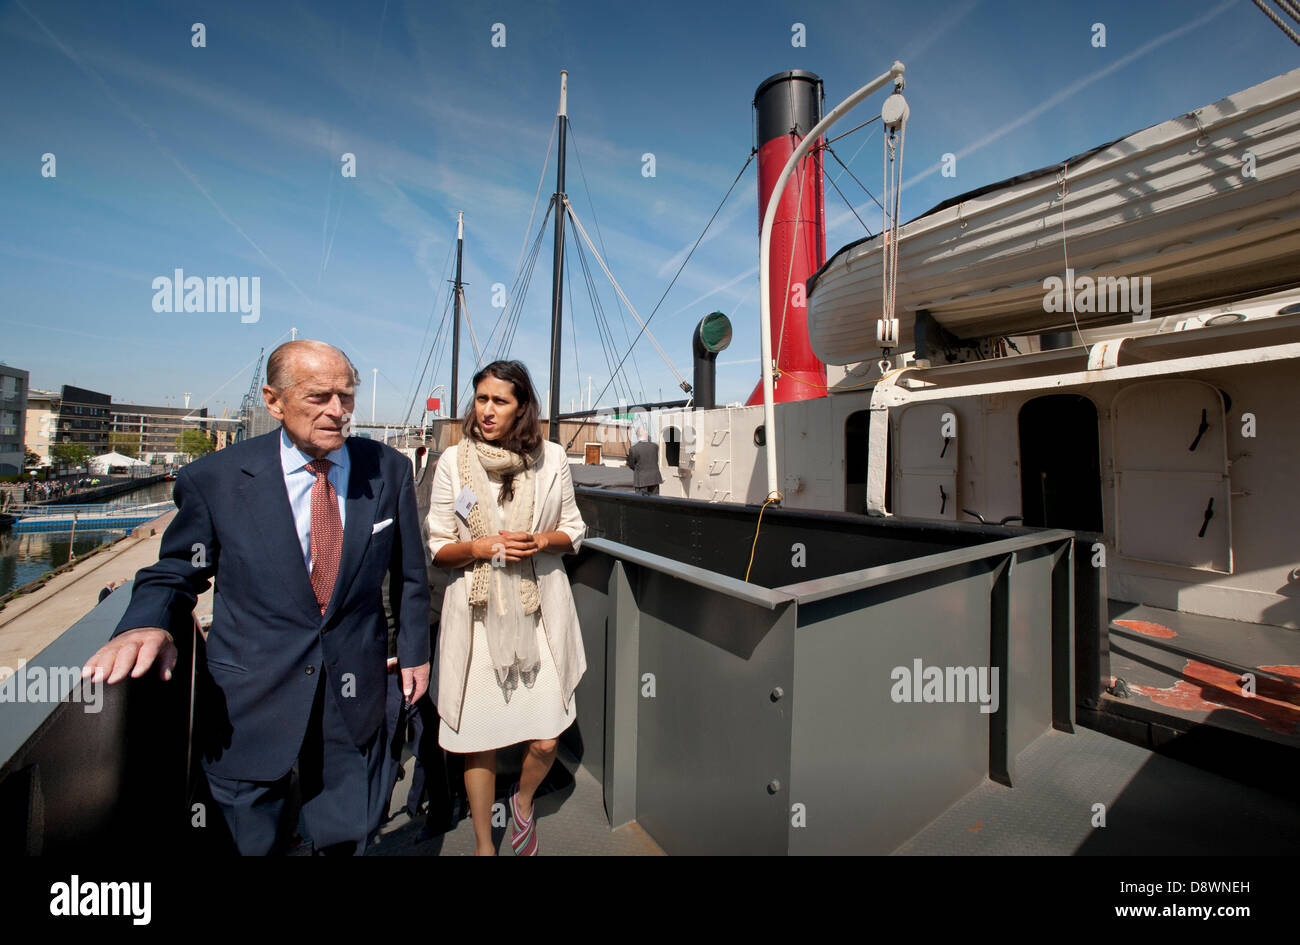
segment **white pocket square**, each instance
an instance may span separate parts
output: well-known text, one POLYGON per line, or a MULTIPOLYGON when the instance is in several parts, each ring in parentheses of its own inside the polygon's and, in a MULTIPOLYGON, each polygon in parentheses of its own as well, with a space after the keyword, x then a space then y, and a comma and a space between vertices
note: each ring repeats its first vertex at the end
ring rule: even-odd
POLYGON ((372 535, 376 534, 392 524, 393 520, 391 517, 382 521, 375 523, 372 528, 372 535))

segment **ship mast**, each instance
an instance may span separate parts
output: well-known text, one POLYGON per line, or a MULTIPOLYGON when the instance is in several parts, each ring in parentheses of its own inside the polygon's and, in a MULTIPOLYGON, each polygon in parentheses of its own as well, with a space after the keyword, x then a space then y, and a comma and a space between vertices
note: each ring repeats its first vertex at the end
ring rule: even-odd
POLYGON ((454 286, 454 314, 452 348, 451 403, 450 417, 454 419, 458 417, 458 377, 461 307, 463 238, 463 211, 458 211, 458 229, 456 267, 454 286))
POLYGON ((562 292, 564 245, 565 167, 567 112, 567 71, 561 71, 559 108, 557 114, 558 132, 557 185, 552 199, 555 216, 555 230, 553 256, 553 283, 551 341, 549 423, 549 440, 559 443, 560 382, 562 310, 562 292))

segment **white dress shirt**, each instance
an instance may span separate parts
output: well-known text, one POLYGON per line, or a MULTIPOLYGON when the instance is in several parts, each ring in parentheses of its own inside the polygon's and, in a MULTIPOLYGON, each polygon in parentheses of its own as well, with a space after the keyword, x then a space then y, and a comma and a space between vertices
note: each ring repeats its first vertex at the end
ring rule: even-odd
MULTIPOLYGON (((307 571, 311 572, 310 534, 311 520, 311 492, 317 477, 307 465, 315 460, 294 446, 281 426, 280 454, 286 488, 307 571)), ((329 453, 325 458, 332 462, 327 476, 336 493, 341 525, 345 525, 347 487, 350 468, 350 457, 346 445, 329 453)))

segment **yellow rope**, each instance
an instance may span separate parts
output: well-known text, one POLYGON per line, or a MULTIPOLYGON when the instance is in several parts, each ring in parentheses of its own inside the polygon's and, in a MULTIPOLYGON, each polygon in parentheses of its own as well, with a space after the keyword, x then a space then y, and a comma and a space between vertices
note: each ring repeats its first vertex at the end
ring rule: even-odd
POLYGON ((774 500, 781 501, 784 497, 782 493, 778 490, 774 495, 770 494, 760 510, 760 514, 757 521, 753 543, 751 549, 751 554, 745 576, 745 581, 748 582, 750 571, 752 567, 753 560, 762 517, 767 505, 774 500))
POLYGON ((864 389, 902 372, 912 370, 926 370, 925 366, 912 364, 893 370, 879 377, 867 381, 862 384, 846 386, 830 387, 810 382, 786 372, 776 372, 773 378, 783 377, 814 388, 825 391, 844 391, 864 389))
MULTIPOLYGON (((751 571, 763 514, 768 504, 775 500, 780 502, 785 498, 779 490, 774 495, 769 494, 760 511, 751 548, 751 554, 744 579, 748 583, 750 571, 751 571)), ((869 384, 875 384, 903 371, 914 370, 924 370, 924 366, 916 365, 908 365, 889 372, 869 382, 869 384)), ((790 378, 806 385, 824 390, 832 389, 806 381, 792 375, 789 375, 790 378)), ((855 386, 850 388, 839 388, 839 390, 859 389, 855 386)))

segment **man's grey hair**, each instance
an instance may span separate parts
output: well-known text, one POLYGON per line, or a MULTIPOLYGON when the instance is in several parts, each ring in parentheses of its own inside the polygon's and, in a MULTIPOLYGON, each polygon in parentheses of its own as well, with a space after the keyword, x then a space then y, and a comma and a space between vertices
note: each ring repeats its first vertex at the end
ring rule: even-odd
POLYGON ((296 355, 308 352, 333 354, 340 358, 347 364, 352 376, 353 386, 360 386, 360 376, 355 366, 344 352, 335 346, 324 342, 308 339, 301 339, 283 343, 274 350, 267 361, 266 371, 267 385, 278 392, 293 386, 298 380, 290 369, 296 355))

